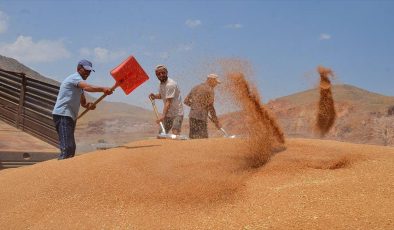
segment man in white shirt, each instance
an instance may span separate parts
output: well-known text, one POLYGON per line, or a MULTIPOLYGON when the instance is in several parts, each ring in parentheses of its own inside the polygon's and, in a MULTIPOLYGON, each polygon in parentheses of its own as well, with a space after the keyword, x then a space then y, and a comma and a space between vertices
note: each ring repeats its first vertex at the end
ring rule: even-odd
POLYGON ((163 112, 162 117, 157 120, 157 123, 163 122, 166 134, 170 132, 168 131, 172 130, 172 133, 176 135, 180 135, 183 118, 183 109, 182 100, 179 88, 176 82, 172 79, 168 77, 168 71, 165 65, 158 65, 155 69, 155 73, 159 81, 160 81, 159 92, 158 94, 151 93, 149 96, 150 99, 162 99, 164 104, 163 112))

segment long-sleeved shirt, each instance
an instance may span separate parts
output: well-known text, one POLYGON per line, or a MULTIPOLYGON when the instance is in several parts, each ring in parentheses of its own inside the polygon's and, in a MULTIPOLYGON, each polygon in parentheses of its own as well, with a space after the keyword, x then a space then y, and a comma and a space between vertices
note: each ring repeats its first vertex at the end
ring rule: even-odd
POLYGON ((214 93, 214 89, 206 83, 202 83, 194 87, 190 92, 185 99, 184 103, 190 107, 189 118, 193 118, 199 120, 207 121, 209 112, 214 122, 217 120, 216 113, 213 105, 214 101, 215 94, 214 93))

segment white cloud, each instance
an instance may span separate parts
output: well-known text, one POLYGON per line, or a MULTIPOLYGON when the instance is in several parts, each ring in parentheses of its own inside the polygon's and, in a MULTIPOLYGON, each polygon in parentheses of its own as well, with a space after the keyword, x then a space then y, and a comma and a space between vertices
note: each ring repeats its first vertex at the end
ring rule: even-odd
POLYGON ((0 12, 0 33, 2 33, 6 32, 6 31, 8 28, 8 15, 1 11, 0 12))
POLYGON ((185 23, 186 25, 187 26, 191 28, 194 28, 203 24, 202 23, 200 20, 196 20, 188 19, 188 21, 187 19, 185 23))
POLYGON ((331 39, 331 35, 329 34, 322 33, 321 35, 320 33, 320 37, 319 40, 330 40, 331 39))
POLYGON ((93 51, 94 52, 95 60, 99 62, 106 62, 111 59, 111 56, 115 55, 113 54, 107 49, 99 47, 95 47, 93 51))
POLYGON ((154 35, 141 35, 141 39, 143 39, 145 41, 155 41, 156 40, 156 36, 154 35))
POLYGON ((169 57, 169 53, 167 52, 161 52, 160 54, 159 52, 159 57, 162 59, 168 59, 169 57))
POLYGON ((65 58, 67 58, 71 56, 68 50, 64 47, 63 41, 59 40, 58 41, 42 40, 34 42, 31 36, 22 36, 22 35, 17 38, 15 42, 11 43, 6 43, 0 44, 0 54, 11 57, 23 62, 29 63, 50 62, 65 58))
POLYGON ((80 56, 85 57, 91 57, 93 58, 95 62, 103 63, 115 60, 121 57, 123 57, 127 55, 126 52, 122 51, 111 51, 105 48, 99 47, 97 47, 92 49, 86 48, 81 48, 80 51, 80 56))
POLYGON ((157 39, 156 38, 154 35, 150 35, 147 37, 149 41, 153 41, 157 39))
POLYGON ((81 48, 79 52, 80 52, 80 56, 86 57, 90 57, 92 53, 88 48, 81 48))
POLYGON ((182 51, 186 52, 192 50, 193 48, 193 46, 189 44, 182 44, 178 45, 177 49, 178 51, 182 51))
POLYGON ((234 24, 229 24, 225 26, 225 28, 234 29, 239 29, 243 28, 243 25, 238 23, 234 24))
POLYGON ((148 51, 144 51, 143 54, 144 55, 148 57, 152 57, 152 53, 148 51))

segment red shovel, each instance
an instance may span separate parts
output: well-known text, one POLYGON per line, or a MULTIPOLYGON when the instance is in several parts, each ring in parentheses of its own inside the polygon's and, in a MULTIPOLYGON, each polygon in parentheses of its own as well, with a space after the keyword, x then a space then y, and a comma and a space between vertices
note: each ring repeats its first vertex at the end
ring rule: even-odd
MULTIPOLYGON (((148 75, 145 72, 134 57, 130 56, 118 66, 111 71, 110 73, 116 82, 111 89, 113 92, 119 85, 127 96, 129 94, 140 85, 149 79, 148 75)), ((108 95, 104 94, 93 103, 93 107, 96 105, 108 95)), ((77 119, 81 118, 85 114, 90 110, 86 108, 78 117, 77 119)))

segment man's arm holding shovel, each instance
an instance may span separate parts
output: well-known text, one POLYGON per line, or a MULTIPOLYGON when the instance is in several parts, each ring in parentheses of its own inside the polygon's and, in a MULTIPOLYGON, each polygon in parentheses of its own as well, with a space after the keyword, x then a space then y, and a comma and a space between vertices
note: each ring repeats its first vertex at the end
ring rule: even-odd
POLYGON ((190 107, 191 107, 192 104, 191 93, 189 93, 184 100, 184 104, 190 107))
POLYGON ((86 94, 82 94, 80 100, 80 102, 81 106, 85 108, 90 110, 94 110, 96 107, 93 102, 87 102, 85 95, 86 94))
POLYGON ((161 95, 159 94, 155 94, 151 93, 149 96, 150 99, 153 100, 157 99, 161 99, 161 95))
POLYGON ((163 122, 171 106, 172 102, 172 99, 174 98, 167 98, 165 103, 164 106, 162 116, 161 118, 157 120, 157 123, 163 122))
POLYGON ((84 81, 81 81, 77 86, 85 91, 90 92, 102 92, 107 95, 108 95, 112 94, 113 90, 112 88, 108 87, 103 87, 91 85, 84 81))
POLYGON ((215 125, 223 134, 226 138, 235 138, 235 135, 231 135, 231 136, 227 134, 227 133, 222 126, 219 121, 216 115, 216 112, 212 103, 212 106, 208 108, 209 114, 208 113, 208 117, 214 124, 215 122, 215 125))
POLYGON ((208 107, 209 116, 208 116, 210 119, 215 125, 217 129, 221 129, 222 127, 216 114, 216 111, 213 105, 214 104, 210 104, 208 107))
POLYGON ((84 81, 83 81, 79 83, 78 86, 85 91, 90 92, 103 92, 104 94, 99 99, 94 102, 87 102, 86 99, 85 95, 83 93, 81 96, 80 102, 82 107, 86 108, 86 110, 81 114, 77 117, 79 118, 83 116, 85 114, 90 110, 94 110, 96 108, 96 104, 98 103, 108 95, 111 95, 115 89, 118 85, 119 84, 115 84, 112 88, 107 87, 103 87, 91 85, 87 83, 84 81))
MULTIPOLYGON (((165 103, 164 105, 163 112, 161 117, 158 117, 157 121, 155 122, 159 123, 164 121, 164 119, 168 112, 171 106, 172 102, 172 99, 174 98, 167 98, 165 103)), ((150 99, 153 100, 158 99, 162 99, 161 94, 155 94, 151 93, 149 96, 150 99)))

